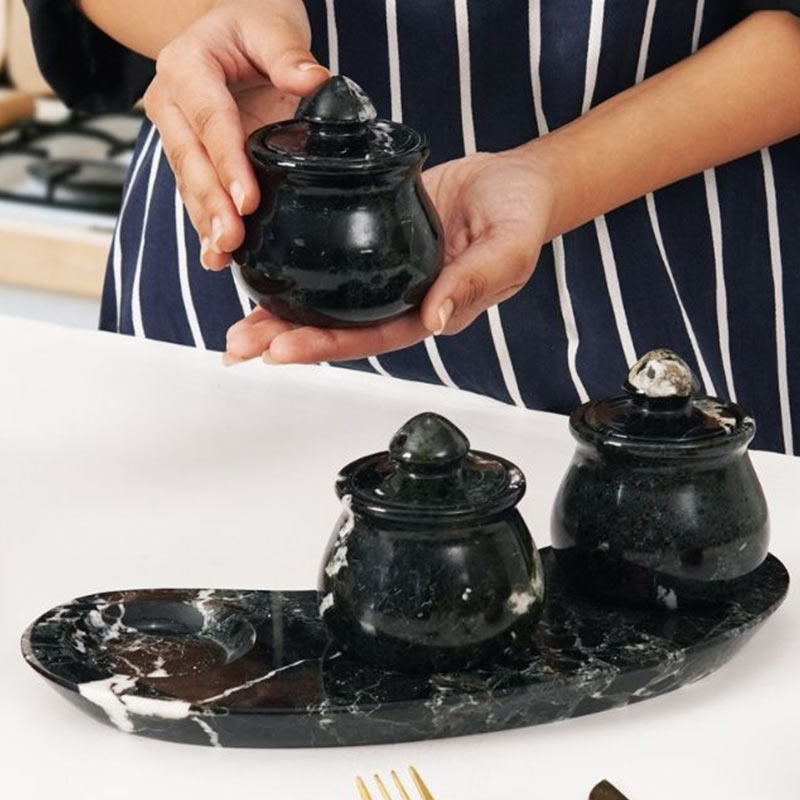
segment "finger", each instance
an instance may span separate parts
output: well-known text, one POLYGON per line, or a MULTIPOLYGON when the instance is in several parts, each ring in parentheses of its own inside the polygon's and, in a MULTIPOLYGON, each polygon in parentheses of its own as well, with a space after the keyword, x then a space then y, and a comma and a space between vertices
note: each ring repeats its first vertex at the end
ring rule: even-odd
POLYGON ((228 328, 228 336, 238 331, 243 328, 246 328, 254 323, 262 321, 266 319, 271 319, 275 317, 273 314, 258 306, 247 315, 228 328))
POLYGON ((228 87, 224 70, 212 57, 187 53, 187 44, 181 41, 175 51, 169 45, 162 51, 157 63, 157 76, 165 82, 170 98, 180 109, 184 117, 205 149, 217 174, 217 179, 235 203, 239 214, 253 213, 258 204, 259 192, 253 171, 245 152, 245 135, 237 105, 228 87))
POLYGON ((231 262, 231 253, 218 253, 211 249, 210 242, 206 239, 201 239, 200 260, 202 265, 206 270, 215 271, 220 271, 230 266, 231 262))
POLYGON ((266 316, 252 312, 246 318, 229 329, 226 342, 226 348, 228 353, 240 359, 249 359, 257 357, 269 349, 274 338, 296 327, 292 323, 271 315, 266 316))
POLYGON ((513 295, 527 282, 535 264, 535 257, 528 258, 521 248, 516 245, 512 232, 504 236, 499 233, 478 240, 468 246, 445 267, 425 297, 421 309, 421 315, 425 328, 436 335, 457 333, 467 327, 480 313, 513 295))
POLYGON ((309 49, 310 35, 307 24, 301 19, 291 19, 280 17, 272 20, 269 25, 250 26, 240 32, 245 51, 251 60, 270 80, 281 91, 302 97, 308 95, 330 76, 327 68, 319 64, 309 49))
POLYGON ((429 335, 415 311, 392 321, 371 327, 346 329, 303 327, 280 334, 273 339, 264 358, 274 363, 293 363, 306 364, 324 361, 341 361, 367 357, 395 350, 412 345, 429 335))
POLYGON ((244 225, 229 196, 221 185, 206 152, 176 105, 168 104, 154 114, 156 124, 159 128, 166 157, 175 175, 181 196, 194 226, 201 238, 203 264, 215 269, 227 265, 229 254, 237 248, 244 238, 244 225))

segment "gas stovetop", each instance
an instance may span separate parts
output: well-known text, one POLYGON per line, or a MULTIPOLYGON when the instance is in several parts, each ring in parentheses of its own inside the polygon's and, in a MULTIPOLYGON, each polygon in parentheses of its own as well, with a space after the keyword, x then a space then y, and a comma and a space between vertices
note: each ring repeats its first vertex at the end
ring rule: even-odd
POLYGON ((6 212, 15 204, 23 204, 26 208, 17 208, 26 216, 36 208, 96 215, 98 227, 106 227, 102 220, 116 217, 121 204, 124 179, 143 117, 136 112, 122 114, 94 116, 70 112, 56 120, 38 119, 25 121, 0 134, 0 203, 6 212))

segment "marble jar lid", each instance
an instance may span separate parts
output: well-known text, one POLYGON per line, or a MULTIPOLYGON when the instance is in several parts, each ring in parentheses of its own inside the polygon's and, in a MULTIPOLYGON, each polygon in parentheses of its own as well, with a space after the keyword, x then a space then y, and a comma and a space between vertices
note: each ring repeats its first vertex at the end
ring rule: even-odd
POLYGON ((332 77, 308 97, 302 100, 293 119, 269 125, 254 132, 248 140, 248 149, 251 157, 258 162, 287 169, 313 172, 370 172, 419 162, 427 155, 428 147, 424 136, 408 126, 387 120, 379 120, 371 100, 355 82, 341 75, 332 77))
POLYGON ((686 362, 671 350, 657 349, 646 354, 631 367, 623 386, 623 394, 586 403, 574 411, 570 420, 572 432, 578 439, 616 447, 654 445, 661 449, 666 445, 679 450, 725 446, 750 442, 755 433, 755 422, 749 412, 740 405, 704 395, 698 380, 686 362))
POLYGON ((407 523, 419 522, 428 526, 435 517, 464 520, 471 518, 478 520, 500 512, 518 503, 525 491, 525 479, 520 469, 510 462, 492 454, 471 450, 469 440, 453 423, 438 414, 427 412, 414 417, 399 429, 392 439, 388 451, 370 455, 353 462, 343 469, 337 481, 336 489, 340 498, 350 496, 353 507, 387 518, 401 519, 407 523))

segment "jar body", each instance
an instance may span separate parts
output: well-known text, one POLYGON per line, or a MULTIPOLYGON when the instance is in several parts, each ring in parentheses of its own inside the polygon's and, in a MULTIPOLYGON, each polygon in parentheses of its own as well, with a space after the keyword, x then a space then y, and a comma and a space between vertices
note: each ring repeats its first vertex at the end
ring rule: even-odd
POLYGON ((319 581, 320 612, 337 642, 355 658, 390 669, 413 672, 429 672, 471 668, 491 661, 509 647, 526 646, 543 608, 544 589, 541 562, 526 525, 515 508, 479 522, 445 523, 432 517, 429 525, 386 520, 345 506, 324 558, 319 581))
POLYGON ((234 268, 238 279, 253 300, 268 311, 298 324, 321 326, 350 327, 370 325, 400 316, 419 304, 443 265, 443 238, 440 221, 421 182, 420 163, 374 172, 319 174, 253 162, 261 193, 261 203, 255 213, 245 218, 245 240, 234 256, 234 268))
POLYGON ((552 516, 552 540, 558 562, 576 587, 601 600, 674 609, 714 603, 730 597, 767 556, 769 539, 769 522, 765 498, 744 444, 711 452, 699 449, 682 455, 628 453, 622 448, 609 448, 581 441, 557 495, 552 516))

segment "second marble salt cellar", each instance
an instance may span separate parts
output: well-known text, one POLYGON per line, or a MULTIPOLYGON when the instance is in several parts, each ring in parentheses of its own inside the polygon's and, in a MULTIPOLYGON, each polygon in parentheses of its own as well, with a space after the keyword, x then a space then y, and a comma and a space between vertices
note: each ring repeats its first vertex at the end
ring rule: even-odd
POLYGON ((449 421, 431 412, 412 418, 395 434, 388 451, 367 456, 346 466, 335 487, 344 507, 323 561, 319 583, 320 613, 338 643, 355 658, 392 669, 420 672, 460 669, 485 664, 510 647, 525 648, 543 608, 544 589, 540 557, 521 515, 515 507, 525 492, 524 476, 516 466, 497 456, 471 450, 465 435, 449 421))
POLYGON ((755 421, 742 406, 702 395, 698 381, 684 361, 669 350, 654 350, 631 368, 621 395, 584 404, 571 414, 570 427, 578 446, 555 503, 552 518, 552 540, 559 563, 574 585, 596 598, 624 604, 652 605, 672 610, 722 601, 734 595, 762 563, 768 554, 769 526, 766 501, 746 449, 755 434, 755 421))

